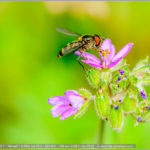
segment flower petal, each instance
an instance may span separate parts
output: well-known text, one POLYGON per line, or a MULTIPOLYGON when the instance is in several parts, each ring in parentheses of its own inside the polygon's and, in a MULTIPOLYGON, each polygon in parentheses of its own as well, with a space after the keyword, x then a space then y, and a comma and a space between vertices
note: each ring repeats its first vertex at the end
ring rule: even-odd
POLYGON ((104 57, 100 52, 100 55, 103 61, 103 63, 108 64, 109 62, 113 57, 115 53, 115 48, 113 44, 112 44, 110 39, 105 39, 107 40, 104 40, 101 46, 101 49, 105 51, 106 50, 108 50, 110 54, 107 54, 107 57, 104 57))
POLYGON ((107 39, 104 40, 101 46, 102 51, 103 50, 107 49, 110 50, 111 48, 111 40, 107 38, 107 39))
POLYGON ((109 61, 111 61, 113 58, 115 54, 115 47, 112 43, 111 45, 110 54, 107 55, 109 61))
POLYGON ((94 55, 88 52, 84 52, 83 50, 83 52, 79 51, 76 51, 75 54, 79 55, 87 60, 90 60, 95 62, 96 63, 100 63, 101 65, 100 59, 94 55))
POLYGON ((118 59, 112 62, 108 65, 105 67, 110 68, 114 66, 118 63, 119 63, 119 61, 123 58, 118 58, 118 59))
POLYGON ((102 65, 100 59, 94 55, 90 53, 86 52, 82 51, 84 52, 76 51, 75 54, 79 55, 85 59, 86 60, 81 60, 81 61, 90 65, 96 67, 102 68, 102 65))
POLYGON ((63 93, 66 95, 72 95, 81 96, 77 91, 73 90, 68 90, 63 93))
POLYGON ((100 68, 104 68, 103 67, 101 64, 93 62, 94 61, 88 60, 81 60, 81 61, 90 65, 94 67, 100 68))
POLYGON ((55 105, 51 110, 51 114, 53 117, 57 117, 58 116, 69 109, 70 109, 69 105, 55 105))
MULTIPOLYGON (((101 47, 101 49, 105 51, 107 48, 109 52, 111 48, 111 40, 109 39, 105 39, 102 44, 101 47)), ((104 66, 104 64, 108 64, 109 63, 107 59, 107 57, 102 55, 101 50, 99 53, 101 57, 103 64, 104 66)))
POLYGON ((69 95, 68 97, 70 102, 72 105, 72 107, 76 108, 80 108, 82 105, 84 101, 84 97, 72 95, 69 95))
POLYGON ((48 103, 52 105, 57 105, 64 104, 62 105, 69 104, 69 101, 67 97, 65 96, 53 96, 55 97, 51 97, 48 99, 48 103))
POLYGON ((61 118, 60 116, 60 120, 63 120, 67 118, 68 117, 69 117, 77 112, 79 110, 76 108, 70 108, 70 109, 62 113, 61 118))
POLYGON ((131 49, 133 45, 133 43, 129 43, 125 45, 115 56, 112 60, 113 62, 119 59, 120 58, 122 58, 126 56, 127 54, 131 49))

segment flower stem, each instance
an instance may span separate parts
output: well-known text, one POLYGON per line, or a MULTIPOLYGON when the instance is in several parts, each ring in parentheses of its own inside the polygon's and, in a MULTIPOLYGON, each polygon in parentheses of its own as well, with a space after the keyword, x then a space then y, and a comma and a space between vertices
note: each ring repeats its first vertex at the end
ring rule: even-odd
POLYGON ((100 126, 99 130, 100 128, 99 135, 99 144, 102 144, 103 143, 104 131, 105 121, 101 119, 100 120, 100 126))

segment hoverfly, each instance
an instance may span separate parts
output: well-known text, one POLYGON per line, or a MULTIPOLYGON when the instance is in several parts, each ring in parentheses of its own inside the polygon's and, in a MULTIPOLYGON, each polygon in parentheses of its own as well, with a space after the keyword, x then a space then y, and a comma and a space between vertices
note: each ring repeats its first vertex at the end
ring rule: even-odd
POLYGON ((81 35, 77 33, 64 28, 56 28, 57 31, 67 35, 74 36, 78 37, 77 38, 77 41, 74 41, 69 43, 60 50, 57 56, 59 57, 57 58, 59 58, 67 54, 69 54, 81 49, 82 50, 90 49, 91 48, 95 48, 93 47, 97 48, 99 47, 101 43, 101 39, 100 36, 96 35, 92 35, 84 34, 86 35, 81 35))

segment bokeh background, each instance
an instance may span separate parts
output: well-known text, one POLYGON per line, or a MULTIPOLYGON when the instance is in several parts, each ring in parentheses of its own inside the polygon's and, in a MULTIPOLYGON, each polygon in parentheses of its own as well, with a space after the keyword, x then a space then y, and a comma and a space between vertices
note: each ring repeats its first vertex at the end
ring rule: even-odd
MULTIPOLYGON (((150 6, 150 2, 133 2, 129 1, 123 2, 92 1, 72 2, 59 1, 55 2, 0 2, 0 143, 3 144, 99 144, 100 122, 92 104, 83 117, 75 120, 71 117, 61 122, 58 118, 53 118, 50 113, 50 108, 53 106, 48 105, 48 99, 50 96, 61 95, 67 89, 90 88, 85 78, 84 72, 76 60, 77 56, 71 55, 57 59, 57 52, 66 44, 76 38, 61 34, 55 31, 57 26, 65 27, 82 34, 88 33, 93 34, 98 34, 102 36, 111 38, 118 51, 123 46, 129 42, 134 42, 134 46, 126 58, 132 69, 137 61, 144 58, 150 54, 150 6)), ((104 132, 103 144, 136 144, 137 148, 150 148, 149 136, 150 134, 150 123, 141 124, 135 128, 133 119, 126 116, 123 129, 119 132, 114 131, 106 124, 104 132)))

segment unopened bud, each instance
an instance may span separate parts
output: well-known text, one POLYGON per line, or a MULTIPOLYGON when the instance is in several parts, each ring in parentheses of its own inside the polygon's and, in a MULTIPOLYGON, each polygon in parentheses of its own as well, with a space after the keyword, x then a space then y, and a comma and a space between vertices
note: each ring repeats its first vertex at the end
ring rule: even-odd
POLYGON ((123 101, 123 110, 127 113, 133 112, 135 110, 137 102, 137 97, 135 93, 131 90, 126 94, 126 95, 123 101))
POLYGON ((96 109, 98 113, 98 114, 101 118, 106 119, 108 118, 108 114, 110 107, 109 98, 105 92, 101 90, 100 91, 96 93, 96 97, 95 102, 96 109))
POLYGON ((113 129, 118 130, 118 131, 122 128, 124 120, 123 111, 121 105, 122 104, 112 104, 110 108, 109 115, 109 119, 108 117, 109 122, 113 129))
POLYGON ((95 69, 90 69, 90 71, 89 69, 87 73, 88 75, 88 80, 91 85, 96 88, 100 85, 101 80, 100 79, 100 71, 95 69))

